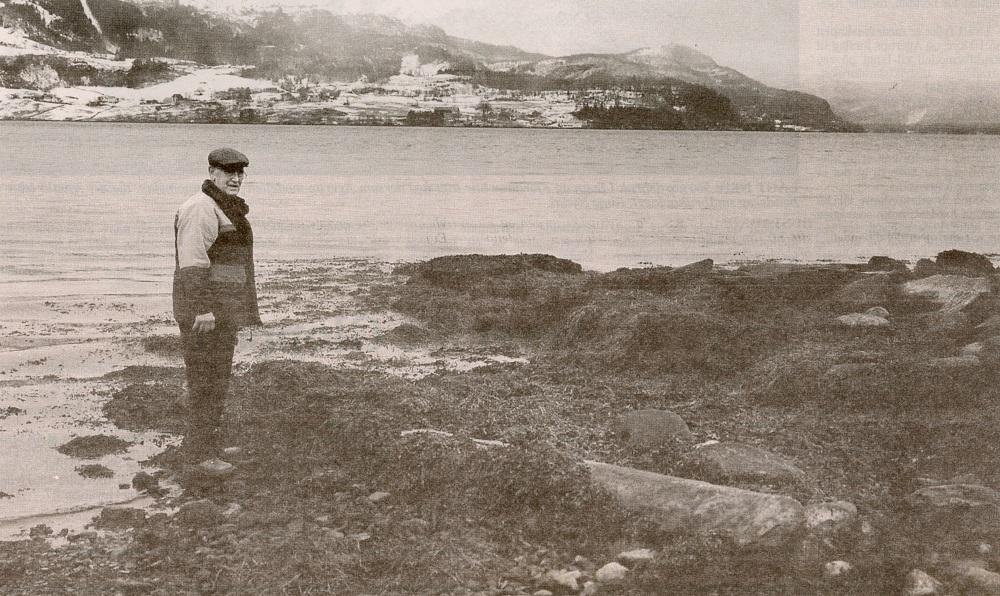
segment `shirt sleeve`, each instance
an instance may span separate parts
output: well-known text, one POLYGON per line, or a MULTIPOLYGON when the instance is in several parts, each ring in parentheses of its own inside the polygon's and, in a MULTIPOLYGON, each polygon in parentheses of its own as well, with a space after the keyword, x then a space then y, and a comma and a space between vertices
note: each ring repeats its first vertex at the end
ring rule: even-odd
POLYGON ((182 290, 184 309, 197 315, 212 313, 212 295, 209 283, 210 260, 207 252, 218 237, 218 222, 213 205, 204 203, 197 203, 187 209, 183 209, 177 213, 175 225, 176 229, 176 244, 178 267, 177 278, 182 290))
POLYGON ((218 238, 218 222, 214 207, 210 204, 200 202, 188 208, 177 213, 177 245, 178 267, 182 269, 189 267, 197 267, 206 269, 210 268, 210 261, 207 251, 218 238))

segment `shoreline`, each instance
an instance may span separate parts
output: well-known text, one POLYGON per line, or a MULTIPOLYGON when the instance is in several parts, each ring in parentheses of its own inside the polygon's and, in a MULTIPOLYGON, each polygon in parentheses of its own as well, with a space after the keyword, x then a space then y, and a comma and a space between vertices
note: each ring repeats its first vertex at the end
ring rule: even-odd
MULTIPOLYGON (((270 268, 260 287, 268 327, 241 340, 227 417, 227 444, 238 448, 236 476, 207 486, 171 460, 183 377, 173 331, 156 310, 113 330, 121 336, 95 348, 109 363, 137 365, 87 381, 25 375, 39 387, 63 384, 86 388, 93 408, 79 427, 73 413, 50 449, 69 436, 104 432, 113 420, 117 436, 157 436, 157 453, 135 458, 109 482, 121 484, 142 470, 165 484, 177 482, 183 491, 158 497, 152 508, 104 508, 91 529, 54 521, 26 528, 19 542, 0 542, 0 558, 24 567, 22 576, 0 576, 0 586, 14 595, 72 587, 114 592, 124 583, 151 594, 211 589, 221 593, 276 592, 296 568, 301 591, 332 584, 343 592, 529 594, 552 586, 560 569, 616 593, 596 571, 617 552, 649 547, 658 553, 642 564, 629 563, 624 586, 641 593, 666 584, 696 593, 781 587, 786 593, 872 593, 900 586, 910 569, 923 569, 952 587, 966 585, 954 566, 976 544, 1000 544, 1000 531, 978 518, 959 518, 945 505, 908 505, 923 492, 975 485, 979 495, 1000 489, 992 451, 975 449, 1000 422, 985 409, 1000 353, 1000 327, 985 327, 1000 307, 988 289, 996 270, 983 255, 944 253, 912 270, 889 258, 859 264, 758 263, 728 270, 705 260, 682 266, 594 272, 549 255, 450 256, 419 263, 337 260, 270 268), (777 551, 734 548, 720 538, 668 531, 595 488, 578 466, 596 462, 788 499, 809 509, 847 501, 848 521, 808 528, 777 551), (769 454, 761 475, 727 472, 700 459, 718 444, 769 454), (666 410, 682 420, 684 432, 667 439, 620 432, 632 413, 666 410), (840 580, 823 574, 824 564, 837 559, 857 568, 840 580), (729 580, 705 570, 735 566, 753 570, 729 580), (793 553, 763 567, 754 557, 793 553), (81 575, 70 572, 87 559, 95 564, 81 575), (251 560, 265 561, 252 571, 241 564, 251 560)), ((0 418, 0 427, 38 414, 19 401, 23 413, 0 418)), ((9 508, 23 495, 0 501, 9 508)))

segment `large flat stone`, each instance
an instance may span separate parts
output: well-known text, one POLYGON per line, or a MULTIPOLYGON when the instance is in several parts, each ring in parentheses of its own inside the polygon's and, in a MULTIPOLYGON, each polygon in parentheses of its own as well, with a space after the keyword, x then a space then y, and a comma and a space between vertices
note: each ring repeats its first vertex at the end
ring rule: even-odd
POLYGON ((667 531, 688 531, 694 533, 721 533, 729 536, 739 544, 778 545, 799 535, 804 528, 805 518, 803 506, 796 500, 785 496, 760 493, 593 461, 587 461, 593 481, 616 494, 625 506, 646 514, 667 531))
POLYGON ((786 484, 801 481, 805 476, 803 472, 788 460, 776 454, 750 445, 728 442, 723 442, 704 446, 697 449, 688 456, 689 464, 703 477, 709 480, 718 482, 735 481, 761 482, 775 484, 786 484))
POLYGON ((647 409, 628 412, 621 417, 616 426, 617 433, 631 447, 639 449, 652 449, 670 445, 679 440, 684 441, 692 439, 692 435, 685 421, 676 413, 666 410, 647 409))
POLYGON ((925 296, 941 304, 941 312, 957 312, 970 304, 980 295, 991 291, 991 283, 989 279, 982 277, 969 277, 958 275, 935 275, 928 277, 908 282, 902 286, 906 293, 925 296))

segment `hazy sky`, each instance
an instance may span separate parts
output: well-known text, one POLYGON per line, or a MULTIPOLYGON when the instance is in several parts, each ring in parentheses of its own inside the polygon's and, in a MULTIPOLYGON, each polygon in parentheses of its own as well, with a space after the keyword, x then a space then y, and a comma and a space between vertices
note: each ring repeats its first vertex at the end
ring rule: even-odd
MULTIPOLYGON (((555 55, 586 52, 620 52, 674 42, 693 46, 724 64, 773 85, 795 87, 816 77, 881 82, 946 78, 979 81, 1000 81, 1000 0, 510 0, 314 0, 316 5, 336 12, 375 13, 397 16, 407 21, 436 24, 452 35, 555 55)), ((302 5, 304 0, 260 0, 254 4, 302 5)), ((230 0, 201 0, 207 4, 219 4, 230 0)))

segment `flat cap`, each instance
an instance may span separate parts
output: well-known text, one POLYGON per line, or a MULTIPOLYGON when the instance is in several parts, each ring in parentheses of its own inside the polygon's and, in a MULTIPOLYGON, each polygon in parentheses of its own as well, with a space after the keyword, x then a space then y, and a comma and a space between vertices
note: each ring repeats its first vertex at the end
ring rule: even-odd
POLYGON ((210 166, 222 168, 235 167, 239 166, 244 167, 249 165, 249 160, 243 153, 231 148, 224 147, 216 149, 210 152, 208 156, 208 161, 210 166))

